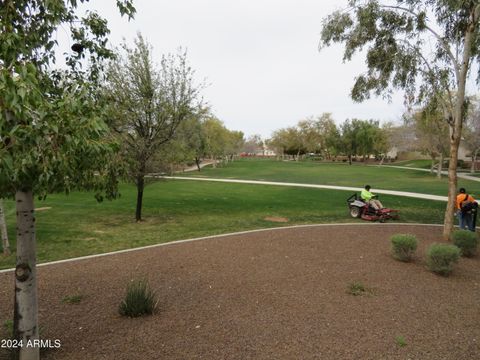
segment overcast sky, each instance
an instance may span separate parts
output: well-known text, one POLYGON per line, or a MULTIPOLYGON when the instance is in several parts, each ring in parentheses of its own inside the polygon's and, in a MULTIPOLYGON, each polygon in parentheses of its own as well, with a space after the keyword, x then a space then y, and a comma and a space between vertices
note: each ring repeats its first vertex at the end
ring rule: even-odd
POLYGON ((347 0, 250 0, 236 1, 214 0, 134 0, 137 13, 134 20, 128 21, 118 15, 114 0, 90 1, 87 6, 95 6, 98 12, 109 21, 112 45, 119 45, 124 37, 131 44, 139 30, 153 47, 153 58, 159 62, 162 54, 176 51, 179 46, 187 48, 189 62, 196 71, 198 80, 205 79, 208 85, 203 92, 205 100, 210 104, 216 116, 220 118, 230 130, 242 130, 246 135, 259 134, 266 138, 276 129, 293 125, 303 118, 331 111, 338 124, 348 118, 376 119, 382 121, 398 121, 404 109, 401 93, 395 96, 391 104, 380 98, 357 104, 350 99, 349 95, 355 76, 365 70, 364 59, 359 57, 348 63, 342 63, 342 47, 333 47, 318 51, 319 36, 323 18, 333 11, 345 6, 347 0))

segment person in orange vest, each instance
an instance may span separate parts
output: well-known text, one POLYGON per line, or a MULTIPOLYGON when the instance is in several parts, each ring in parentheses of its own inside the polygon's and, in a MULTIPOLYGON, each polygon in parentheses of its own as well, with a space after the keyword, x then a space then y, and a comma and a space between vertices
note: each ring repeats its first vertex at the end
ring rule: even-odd
POLYGON ((474 219, 478 205, 473 197, 466 192, 465 188, 460 188, 459 193, 456 198, 456 204, 457 214, 459 221, 459 229, 467 229, 471 231, 475 231, 475 223, 474 219))

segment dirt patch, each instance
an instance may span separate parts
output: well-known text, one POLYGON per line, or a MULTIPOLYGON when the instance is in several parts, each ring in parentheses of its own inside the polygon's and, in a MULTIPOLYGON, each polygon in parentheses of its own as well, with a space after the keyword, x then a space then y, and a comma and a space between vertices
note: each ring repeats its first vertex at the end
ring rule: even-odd
POLYGON ((265 221, 276 222, 282 223, 286 223, 290 220, 288 218, 280 217, 265 217, 264 219, 265 221))
MULTIPOLYGON (((258 232, 166 246, 38 268, 39 288, 39 317, 44 339, 61 339, 61 349, 47 351, 42 359, 146 359, 314 359, 463 360, 480 359, 480 257, 461 259, 450 278, 443 278, 426 270, 424 260, 426 248, 433 242, 441 242, 441 227, 370 224, 350 226, 321 226, 258 232), (128 281, 144 275, 158 294, 159 312, 153 316, 135 319, 123 318, 117 312, 128 281), (418 236, 419 244, 414 262, 405 264, 390 257, 389 237, 396 233, 412 233, 418 236), (374 296, 353 296, 346 291, 354 281, 374 290, 374 296), (61 302, 65 297, 80 293, 85 297, 75 306, 61 302)), ((0 274, 0 325, 13 316, 13 296, 12 273, 0 274)))
POLYGON ((42 207, 34 209, 36 211, 44 211, 49 210, 52 208, 50 207, 42 207))

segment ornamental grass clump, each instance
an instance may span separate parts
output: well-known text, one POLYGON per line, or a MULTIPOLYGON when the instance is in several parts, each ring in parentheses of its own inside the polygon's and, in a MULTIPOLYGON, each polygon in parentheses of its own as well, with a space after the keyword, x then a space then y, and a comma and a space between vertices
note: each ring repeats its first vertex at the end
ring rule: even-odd
POLYGON ((453 232, 451 236, 451 241, 452 239, 454 245, 460 248, 462 255, 466 257, 471 257, 475 255, 477 250, 478 242, 479 241, 478 236, 475 232, 464 230, 458 230, 453 232))
POLYGON ((392 256, 396 259, 400 261, 407 262, 411 261, 413 255, 417 247, 417 240, 415 235, 407 234, 394 234, 390 239, 392 247, 392 256))
POLYGON ((427 251, 427 266, 431 271, 444 276, 448 276, 452 272, 453 268, 453 264, 457 262, 461 254, 461 250, 457 246, 448 244, 432 244, 427 251))
POLYGON ((119 308, 119 313, 124 316, 133 317, 138 317, 144 315, 153 314, 156 308, 157 304, 155 291, 151 290, 146 280, 137 280, 131 282, 127 287, 126 295, 119 308))

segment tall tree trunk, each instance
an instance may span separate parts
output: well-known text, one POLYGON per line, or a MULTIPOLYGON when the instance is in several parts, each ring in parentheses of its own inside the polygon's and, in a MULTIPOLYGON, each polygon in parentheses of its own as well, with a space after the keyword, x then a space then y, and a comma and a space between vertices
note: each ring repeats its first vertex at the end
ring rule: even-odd
POLYGON ((2 199, 0 199, 0 231, 2 239, 3 254, 7 256, 8 255, 10 255, 10 246, 9 242, 7 229, 6 224, 4 208, 2 199))
POLYGON ((142 220, 142 206, 143 202, 144 182, 144 175, 142 174, 137 177, 136 186, 137 184, 137 193, 136 214, 136 221, 139 222, 142 220))
POLYGON ((435 162, 435 157, 433 156, 431 156, 431 164, 430 171, 433 175, 434 172, 435 162))
POLYGON ((352 165, 352 155, 348 155, 349 166, 350 165, 352 165))
POLYGON ((17 230, 17 242, 15 278, 14 332, 14 337, 18 340, 23 342, 23 346, 15 354, 19 360, 39 360, 39 347, 27 346, 27 343, 31 342, 39 338, 38 329, 38 307, 37 292, 36 269, 36 251, 35 228, 34 205, 33 194, 31 190, 21 190, 16 192, 17 230))
POLYGON ((466 83, 469 68, 469 64, 471 56, 472 46, 476 24, 480 15, 480 5, 476 5, 473 15, 473 17, 467 27, 465 36, 463 57, 457 79, 457 88, 456 101, 453 116, 453 126, 450 126, 450 156, 448 174, 449 178, 448 187, 448 201, 445 213, 443 236, 445 240, 449 239, 454 226, 454 220, 455 204, 457 188, 457 173, 458 151, 461 138, 463 122, 463 114, 465 97, 466 83))
POLYGON ((383 165, 385 159, 385 155, 382 155, 381 160, 379 164, 379 165, 383 165))
POLYGON ((440 153, 439 158, 437 173, 437 178, 441 179, 441 174, 443 166, 443 160, 444 158, 443 153, 440 153))
POLYGON ((200 159, 197 157, 195 157, 195 162, 197 166, 198 171, 200 172, 201 170, 200 163, 200 159))
POLYGON ((475 173, 476 169, 476 161, 478 153, 478 149, 472 152, 472 161, 470 171, 470 173, 475 173))

